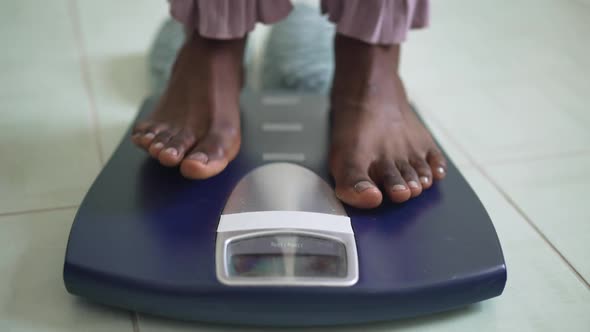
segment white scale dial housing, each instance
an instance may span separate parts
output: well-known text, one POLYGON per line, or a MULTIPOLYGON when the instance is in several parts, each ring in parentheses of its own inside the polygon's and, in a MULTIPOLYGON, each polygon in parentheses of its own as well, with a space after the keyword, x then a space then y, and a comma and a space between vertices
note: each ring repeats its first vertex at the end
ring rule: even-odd
POLYGON ((240 181, 230 196, 224 210, 217 229, 216 250, 216 272, 218 280, 226 285, 245 286, 353 286, 358 280, 358 260, 355 240, 349 217, 328 184, 313 172, 303 167, 288 163, 274 163, 259 167, 248 174, 240 181))

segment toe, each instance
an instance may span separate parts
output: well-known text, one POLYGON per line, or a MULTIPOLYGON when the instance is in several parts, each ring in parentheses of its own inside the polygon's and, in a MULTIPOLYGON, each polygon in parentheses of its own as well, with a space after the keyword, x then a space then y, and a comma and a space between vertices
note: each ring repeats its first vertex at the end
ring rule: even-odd
POLYGON ((418 174, 420 183, 423 189, 427 189, 431 187, 432 183, 432 172, 430 167, 428 163, 422 158, 416 158, 411 161, 412 166, 418 174))
POLYGON ((158 159, 160 153, 164 147, 172 138, 174 136, 172 131, 168 130, 165 130, 156 135, 151 144, 149 147, 148 151, 152 157, 158 159))
POLYGON ((138 132, 131 134, 131 141, 136 145, 140 147, 141 147, 140 139, 142 135, 142 134, 138 132))
POLYGON ((132 142, 141 147, 143 147, 141 143, 143 139, 141 139, 148 129, 154 125, 151 122, 147 121, 139 121, 134 127, 132 131, 132 135, 131 136, 132 142))
POLYGON ((226 168, 228 164, 235 156, 239 147, 239 140, 236 141, 236 137, 230 132, 224 132, 212 131, 191 150, 184 159, 181 164, 181 172, 185 177, 193 179, 204 179, 209 178, 218 174, 226 168))
POLYGON ((406 201, 412 197, 412 191, 397 167, 396 167, 395 163, 387 161, 378 162, 374 167, 374 171, 377 179, 387 194, 390 200, 396 203, 401 203, 406 201))
POLYGON ((414 168, 410 164, 408 161, 398 161, 396 164, 402 177, 406 182, 411 192, 411 197, 415 197, 421 194, 422 190, 422 187, 420 183, 418 175, 414 168))
POLYGON ((147 150, 150 146, 152 142, 159 133, 167 129, 167 126, 163 124, 157 124, 150 126, 138 137, 138 141, 140 146, 147 150))
POLYGON ((335 191, 338 198, 342 201, 354 207, 367 209, 376 207, 380 205, 382 201, 382 194, 375 183, 371 180, 365 167, 352 162, 345 162, 341 163, 333 163, 332 172, 334 176, 336 187, 335 191))
POLYGON ((224 154, 218 150, 210 149, 200 147, 197 149, 193 149, 181 163, 181 173, 186 177, 192 179, 204 179, 209 178, 218 174, 228 165, 229 161, 227 158, 216 158, 212 159, 212 156, 219 156, 224 154))
POLYGON ((172 136, 164 145, 161 149, 158 158, 161 164, 167 166, 171 167, 176 166, 181 162, 185 152, 189 150, 195 143, 195 136, 189 131, 185 130, 181 130, 181 131, 172 136))
POLYGON ((434 180, 439 180, 443 179, 446 175, 447 164, 444 156, 440 150, 436 149, 430 151, 427 156, 427 161, 431 169, 433 176, 434 180))
POLYGON ((132 134, 141 134, 145 133, 146 130, 150 128, 154 124, 150 121, 146 121, 145 120, 141 121, 138 121, 135 125, 132 131, 132 134))
POLYGON ((155 137, 155 135, 153 132, 149 131, 148 131, 143 134, 140 135, 138 139, 139 143, 139 145, 145 149, 149 148, 150 145, 152 141, 155 137))

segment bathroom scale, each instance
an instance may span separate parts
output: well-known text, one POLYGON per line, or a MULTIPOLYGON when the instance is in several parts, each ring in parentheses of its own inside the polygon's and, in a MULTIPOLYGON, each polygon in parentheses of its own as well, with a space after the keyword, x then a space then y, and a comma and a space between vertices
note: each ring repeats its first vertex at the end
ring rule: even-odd
MULTIPOLYGON (((342 203, 335 196, 327 164, 330 122, 326 96, 244 93, 242 97, 242 148, 238 156, 221 174, 206 180, 189 180, 182 177, 178 169, 164 167, 131 142, 128 132, 87 193, 75 217, 67 246, 64 270, 65 286, 70 293, 101 303, 135 311, 185 320, 234 324, 278 326, 303 326, 334 325, 383 321, 428 314, 461 307, 500 295, 506 283, 506 269, 500 244, 490 218, 474 192, 450 160, 446 179, 433 185, 420 196, 402 204, 384 202, 379 208, 368 210, 355 209, 342 203)), ((154 107, 157 97, 151 97, 144 102, 137 117, 143 117, 154 107)))

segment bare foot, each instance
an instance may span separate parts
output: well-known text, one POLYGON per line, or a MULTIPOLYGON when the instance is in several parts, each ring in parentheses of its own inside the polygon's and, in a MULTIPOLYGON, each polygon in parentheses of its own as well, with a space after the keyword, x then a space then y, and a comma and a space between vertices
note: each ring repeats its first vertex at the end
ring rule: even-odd
POLYGON ((330 168, 336 183, 336 194, 342 201, 359 208, 373 208, 380 205, 384 195, 393 202, 401 203, 419 195, 431 186, 433 181, 443 179, 446 173, 446 161, 428 131, 410 108, 402 81, 398 74, 400 46, 396 45, 387 46, 371 45, 339 35, 335 39, 335 50, 336 66, 331 96, 332 121, 330 168))
POLYGON ((180 166, 180 171, 185 177, 193 179, 203 179, 219 174, 238 153, 240 144, 239 95, 242 86, 243 76, 242 60, 244 52, 245 39, 223 40, 213 40, 200 37, 196 32, 187 39, 178 54, 168 86, 155 109, 146 120, 138 122, 135 126, 132 137, 133 142, 147 151, 164 166, 180 166))

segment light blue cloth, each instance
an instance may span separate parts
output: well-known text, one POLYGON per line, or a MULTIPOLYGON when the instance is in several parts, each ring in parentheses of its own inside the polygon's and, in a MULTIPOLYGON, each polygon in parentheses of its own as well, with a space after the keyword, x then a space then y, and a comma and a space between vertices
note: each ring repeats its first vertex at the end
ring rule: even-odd
POLYGON ((334 26, 324 17, 317 14, 317 8, 306 5, 297 5, 286 19, 273 25, 263 55, 263 66, 261 85, 263 90, 271 90, 278 89, 296 92, 325 93, 329 91, 334 68, 333 57, 333 41, 335 30, 334 26))

